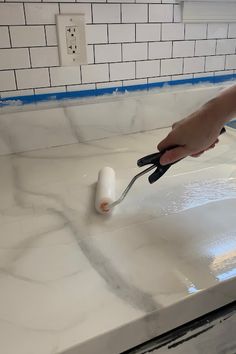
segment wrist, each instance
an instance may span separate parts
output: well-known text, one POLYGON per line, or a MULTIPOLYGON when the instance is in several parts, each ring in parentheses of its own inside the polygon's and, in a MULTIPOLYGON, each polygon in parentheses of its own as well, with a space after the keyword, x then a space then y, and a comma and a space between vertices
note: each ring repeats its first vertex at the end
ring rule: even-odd
POLYGON ((207 117, 207 119, 219 129, 221 129, 224 124, 231 119, 231 115, 232 113, 224 100, 221 99, 221 97, 216 97, 205 104, 202 108, 207 117))

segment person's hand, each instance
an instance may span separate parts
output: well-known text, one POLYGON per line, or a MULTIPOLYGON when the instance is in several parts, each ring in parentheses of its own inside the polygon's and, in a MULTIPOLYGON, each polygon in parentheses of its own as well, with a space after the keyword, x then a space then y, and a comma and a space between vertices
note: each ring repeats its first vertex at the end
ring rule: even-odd
POLYGON ((214 116, 215 111, 210 111, 206 109, 201 109, 188 117, 172 125, 172 130, 165 139, 158 144, 159 151, 162 151, 177 145, 177 147, 165 152, 159 161, 163 165, 175 162, 185 157, 189 156, 198 157, 205 151, 214 147, 218 141, 218 137, 223 126, 223 123, 219 124, 218 120, 214 116))

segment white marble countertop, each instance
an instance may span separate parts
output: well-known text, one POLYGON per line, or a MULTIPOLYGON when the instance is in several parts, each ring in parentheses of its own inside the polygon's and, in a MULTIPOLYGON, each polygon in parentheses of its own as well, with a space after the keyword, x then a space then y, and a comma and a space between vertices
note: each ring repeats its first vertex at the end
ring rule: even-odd
POLYGON ((164 177, 151 187, 145 177, 138 181, 124 202, 118 207, 111 218, 105 218, 96 214, 94 210, 94 191, 98 170, 107 165, 115 169, 117 176, 117 191, 118 195, 137 171, 136 159, 154 151, 157 143, 167 133, 166 129, 149 132, 109 138, 101 140, 0 157, 0 342, 1 352, 5 354, 117 354, 234 300, 236 296, 236 134, 231 128, 222 136, 217 148, 197 159, 188 158, 172 167, 164 177))

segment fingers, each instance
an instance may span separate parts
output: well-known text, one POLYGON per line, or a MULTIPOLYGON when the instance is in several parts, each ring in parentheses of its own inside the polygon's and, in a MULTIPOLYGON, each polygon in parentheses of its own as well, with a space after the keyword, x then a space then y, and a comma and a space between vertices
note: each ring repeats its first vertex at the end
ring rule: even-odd
POLYGON ((165 139, 164 139, 158 144, 157 149, 160 151, 162 151, 168 148, 172 145, 175 145, 172 142, 172 136, 170 132, 165 139))
POLYGON ((183 158, 188 156, 190 154, 184 146, 180 146, 165 152, 161 158, 160 161, 161 165, 164 165, 175 162, 183 158))
POLYGON ((197 153, 192 154, 192 155, 190 156, 195 158, 201 156, 204 152, 214 148, 219 141, 219 140, 218 138, 215 142, 206 149, 197 153))
POLYGON ((204 151, 194 154, 193 154, 190 156, 196 158, 200 156, 205 152, 204 151))

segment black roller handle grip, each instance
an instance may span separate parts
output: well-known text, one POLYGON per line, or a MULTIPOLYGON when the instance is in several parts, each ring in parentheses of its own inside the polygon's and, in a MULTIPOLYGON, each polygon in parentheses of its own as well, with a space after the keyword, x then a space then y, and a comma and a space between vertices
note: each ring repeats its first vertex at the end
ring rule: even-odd
MULTIPOLYGON (((178 146, 171 146, 173 147, 164 150, 160 152, 149 155, 146 156, 138 160, 137 165, 140 167, 142 167, 146 165, 151 164, 155 165, 157 167, 155 171, 149 176, 149 183, 152 184, 155 182, 166 173, 169 168, 174 164, 181 160, 181 159, 173 163, 168 164, 163 166, 163 165, 160 164, 160 159, 165 152, 175 148, 178 146)), ((220 135, 226 132, 226 129, 223 127, 220 133, 220 135)))

